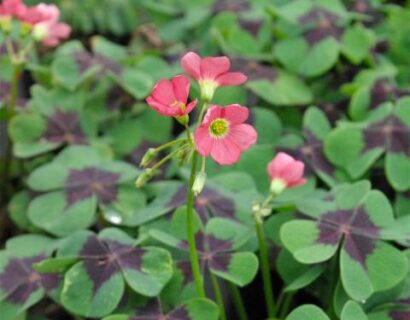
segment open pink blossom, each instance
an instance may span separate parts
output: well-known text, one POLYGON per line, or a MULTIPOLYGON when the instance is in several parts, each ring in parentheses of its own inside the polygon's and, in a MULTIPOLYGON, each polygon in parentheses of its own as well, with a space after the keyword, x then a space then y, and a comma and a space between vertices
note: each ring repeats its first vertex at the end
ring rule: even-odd
POLYGON ((270 177, 271 183, 271 191, 278 194, 279 193, 286 189, 304 184, 307 180, 303 177, 304 175, 304 163, 295 159, 289 155, 283 152, 279 152, 275 157, 268 165, 267 170, 270 177))
POLYGON ((71 27, 64 23, 59 22, 60 12, 57 6, 51 4, 51 5, 41 3, 36 6, 29 8, 26 15, 24 19, 25 22, 33 25, 33 31, 34 37, 41 41, 46 46, 54 47, 58 45, 62 39, 65 39, 69 37, 71 31, 71 27))
POLYGON ((188 114, 197 105, 197 99, 187 104, 190 87, 189 79, 185 76, 180 75, 174 77, 170 80, 160 80, 154 87, 150 96, 146 100, 149 105, 159 113, 165 116, 180 117, 188 114))
POLYGON ((201 58, 200 56, 193 52, 189 52, 183 56, 181 60, 181 65, 184 71, 198 82, 201 88, 201 92, 203 97, 208 100, 212 99, 215 89, 219 86, 224 86, 239 85, 245 82, 247 78, 242 72, 231 72, 229 71, 231 64, 227 56, 201 58))
POLYGON ((210 155, 218 163, 222 165, 228 165, 236 163, 240 158, 241 153, 251 147, 257 140, 257 132, 251 125, 243 123, 248 119, 249 112, 247 108, 236 104, 223 107, 213 105, 207 112, 201 125, 195 132, 195 141, 196 147, 200 155, 204 157, 210 155))
POLYGON ((4 0, 0 5, 0 15, 3 16, 8 16, 13 17, 18 19, 22 19, 26 14, 28 9, 26 5, 20 0, 4 0))

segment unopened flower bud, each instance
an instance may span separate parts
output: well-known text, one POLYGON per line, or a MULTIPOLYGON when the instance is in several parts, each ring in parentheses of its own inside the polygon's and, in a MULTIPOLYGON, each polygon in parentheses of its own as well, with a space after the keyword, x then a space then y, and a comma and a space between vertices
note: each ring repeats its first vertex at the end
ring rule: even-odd
POLYGON ((142 158, 141 163, 140 161, 140 165, 141 167, 145 167, 153 160, 154 160, 158 153, 155 148, 149 148, 146 152, 142 158))
POLYGON ((135 183, 136 187, 139 188, 143 187, 155 174, 155 170, 154 170, 150 168, 145 170, 138 176, 138 177, 135 183))
POLYGON ((206 180, 206 173, 201 171, 197 174, 192 187, 192 190, 195 196, 198 196, 202 191, 204 187, 206 180))

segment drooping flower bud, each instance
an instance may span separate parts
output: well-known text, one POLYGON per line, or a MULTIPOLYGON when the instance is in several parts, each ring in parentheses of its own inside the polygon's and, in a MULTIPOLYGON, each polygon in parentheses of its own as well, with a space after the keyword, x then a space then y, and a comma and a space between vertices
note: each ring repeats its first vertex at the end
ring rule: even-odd
POLYGON ((193 192, 195 196, 198 196, 202 191, 204 187, 206 180, 207 176, 206 173, 201 171, 202 172, 197 173, 192 189, 193 192))
POLYGON ((150 164, 152 160, 153 161, 158 154, 158 153, 155 148, 149 148, 144 155, 141 160, 140 165, 141 167, 145 167, 150 164))
POLYGON ((135 183, 136 187, 139 188, 143 187, 148 181, 152 179, 155 174, 156 171, 150 168, 145 170, 138 176, 138 177, 135 183))

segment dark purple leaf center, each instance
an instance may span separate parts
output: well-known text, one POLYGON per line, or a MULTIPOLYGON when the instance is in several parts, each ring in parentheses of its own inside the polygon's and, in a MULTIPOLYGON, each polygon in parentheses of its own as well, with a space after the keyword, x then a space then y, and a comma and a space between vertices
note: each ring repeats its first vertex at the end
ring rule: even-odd
POLYGON ((58 286, 60 276, 54 273, 48 274, 42 274, 35 271, 32 267, 32 265, 41 261, 47 257, 42 255, 31 257, 19 259, 17 258, 12 258, 6 266, 0 276, 0 287, 5 294, 5 298, 10 302, 16 304, 24 304, 29 299, 30 295, 40 288, 47 290, 51 290, 58 286))
MULTIPOLYGON (((206 234, 202 232, 197 232, 195 236, 196 244, 200 258, 202 266, 208 265, 211 268, 223 271, 227 271, 231 258, 232 242, 228 240, 219 239, 212 235, 206 234)), ((188 242, 184 240, 180 242, 179 247, 184 250, 188 251, 188 242)))
POLYGON ((80 144, 85 144, 87 140, 82 128, 79 117, 77 113, 73 111, 62 111, 57 109, 48 119, 47 127, 44 133, 43 137, 48 141, 55 143, 80 144))
POLYGON ((363 151, 365 151, 380 147, 384 149, 388 152, 397 153, 401 153, 410 156, 410 128, 401 122, 401 120, 394 116, 390 116, 380 121, 373 123, 365 129, 363 130, 364 142, 364 146, 363 151))
POLYGON ((320 8, 313 8, 307 13, 299 18, 299 22, 301 26, 307 28, 304 34, 304 37, 308 43, 312 46, 329 36, 339 40, 343 32, 343 28, 339 26, 341 22, 341 18, 338 16, 324 9, 320 8))
MULTIPOLYGON (((195 209, 203 222, 205 222, 212 216, 227 218, 231 219, 235 219, 235 213, 236 209, 235 204, 233 200, 221 194, 217 191, 213 189, 205 187, 201 194, 196 198, 195 205, 195 209)), ((169 202, 168 207, 172 208, 176 208, 182 205, 186 202, 186 187, 181 187, 175 194, 169 202)))
POLYGON ((187 320, 191 319, 188 312, 184 306, 180 306, 169 313, 168 314, 164 314, 161 308, 161 303, 156 299, 149 302, 145 307, 138 311, 137 315, 128 319, 131 320, 187 320))
POLYGON ((410 318, 410 311, 394 311, 389 313, 390 318, 394 320, 409 320, 410 318))
POLYGON ((97 292, 100 287, 114 275, 124 269, 128 269, 141 270, 142 257, 145 251, 131 246, 123 244, 113 240, 102 240, 93 235, 87 239, 87 240, 79 255, 83 260, 86 271, 92 282, 93 286, 93 293, 97 292))
POLYGON ((120 174, 107 171, 94 167, 88 167, 83 169, 71 169, 66 181, 66 197, 68 205, 72 205, 78 201, 88 198, 95 194, 100 204, 108 204, 116 200, 117 196, 117 183, 120 177, 120 174))
POLYGON ((364 267, 366 266, 366 259, 374 250, 380 233, 379 229, 371 220, 362 206, 354 210, 340 210, 324 214, 319 221, 318 227, 320 231, 318 242, 322 244, 336 245, 344 238, 343 248, 352 259, 358 262, 364 267))

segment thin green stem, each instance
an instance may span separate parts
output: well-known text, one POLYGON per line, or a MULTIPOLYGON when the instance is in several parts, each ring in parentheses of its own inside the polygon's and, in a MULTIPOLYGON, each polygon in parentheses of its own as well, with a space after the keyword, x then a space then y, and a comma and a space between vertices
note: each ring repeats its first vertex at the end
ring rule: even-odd
POLYGON ((284 319, 288 313, 289 311, 289 309, 293 300, 293 298, 295 294, 295 292, 286 292, 288 293, 284 293, 283 297, 283 303, 282 303, 280 308, 279 319, 284 319))
POLYGON ((240 320, 248 320, 247 312, 246 311, 242 298, 240 291, 238 287, 232 283, 229 282, 229 288, 230 294, 232 298, 238 318, 240 320))
POLYGON ((151 169, 154 170, 158 169, 160 167, 168 161, 173 158, 178 154, 179 150, 175 150, 163 158, 152 166, 151 169))
POLYGON ((194 151, 192 159, 191 171, 190 175, 188 192, 187 199, 187 231, 189 247, 189 253, 192 271, 197 291, 199 297, 204 298, 205 296, 205 291, 203 286, 203 282, 200 268, 198 251, 197 250, 195 239, 194 220, 194 194, 192 188, 195 180, 197 164, 198 157, 198 153, 194 151))
POLYGON ((198 117, 197 123, 197 127, 199 127, 201 124, 206 111, 207 111, 209 103, 210 102, 204 102, 200 111, 200 113, 198 117))
MULTIPOLYGON (((11 82, 10 95, 9 99, 6 120, 7 118, 7 128, 9 128, 10 122, 13 117, 15 113, 15 110, 18 93, 18 87, 21 73, 22 69, 22 64, 14 64, 14 70, 13 77, 11 82)), ((6 150, 4 159, 3 176, 2 180, 4 184, 5 190, 8 190, 10 186, 9 185, 10 168, 12 159, 12 142, 7 134, 7 139, 6 150)))
POLYGON ((225 320, 227 319, 226 316, 223 298, 221 290, 219 285, 218 280, 215 275, 211 272, 210 271, 210 275, 214 290, 215 298, 220 310, 220 318, 221 320, 225 320))
POLYGON ((255 215, 254 217, 259 246, 259 255, 261 267, 265 298, 266 305, 269 318, 275 318, 276 309, 274 301, 274 297, 272 287, 272 283, 269 264, 268 251, 265 240, 262 223, 261 219, 255 215))
POLYGON ((186 141, 188 139, 183 138, 179 139, 173 140, 160 146, 159 146, 156 148, 155 149, 156 152, 159 152, 163 150, 173 146, 179 143, 182 143, 186 141))

